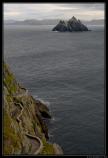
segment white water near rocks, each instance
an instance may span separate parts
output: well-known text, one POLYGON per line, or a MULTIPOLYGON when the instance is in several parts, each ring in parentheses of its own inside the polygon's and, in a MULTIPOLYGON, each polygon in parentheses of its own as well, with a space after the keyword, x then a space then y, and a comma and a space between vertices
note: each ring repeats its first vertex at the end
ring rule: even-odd
POLYGON ((51 29, 54 26, 16 26, 5 26, 4 31, 4 55, 5 59, 10 66, 16 77, 19 82, 23 84, 35 98, 41 98, 43 102, 48 102, 51 113, 53 116, 52 120, 48 121, 50 141, 58 143, 63 149, 65 154, 104 154, 104 32, 102 27, 89 27, 94 30, 89 32, 70 33, 66 33, 52 32, 51 29))

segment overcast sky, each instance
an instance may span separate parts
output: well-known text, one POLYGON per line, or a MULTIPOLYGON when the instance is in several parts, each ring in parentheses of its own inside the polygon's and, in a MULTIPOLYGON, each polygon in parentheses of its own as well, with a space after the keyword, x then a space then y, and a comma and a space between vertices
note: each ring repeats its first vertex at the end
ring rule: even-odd
POLYGON ((46 19, 68 19, 74 16, 77 18, 85 20, 100 19, 104 19, 104 3, 42 3, 44 4, 36 3, 16 3, 5 3, 4 6, 4 19, 6 20, 10 19, 17 20, 34 19, 39 19, 37 20, 46 19))

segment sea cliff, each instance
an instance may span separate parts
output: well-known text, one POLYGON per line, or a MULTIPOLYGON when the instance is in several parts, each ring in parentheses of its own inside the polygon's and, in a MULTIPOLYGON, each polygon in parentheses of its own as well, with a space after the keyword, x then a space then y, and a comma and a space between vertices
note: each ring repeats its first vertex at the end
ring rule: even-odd
POLYGON ((54 143, 54 144, 48 142, 48 129, 46 124, 42 118, 51 119, 51 116, 48 107, 44 104, 39 101, 34 99, 25 88, 18 83, 15 77, 6 63, 4 63, 3 66, 3 78, 3 97, 4 95, 3 104, 3 155, 54 155, 63 154, 63 152, 60 146, 54 143))

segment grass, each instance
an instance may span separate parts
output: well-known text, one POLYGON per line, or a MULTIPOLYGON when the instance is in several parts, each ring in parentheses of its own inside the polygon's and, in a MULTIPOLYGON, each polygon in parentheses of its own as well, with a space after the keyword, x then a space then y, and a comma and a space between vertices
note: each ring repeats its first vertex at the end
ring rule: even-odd
POLYGON ((42 152, 41 151, 40 155, 54 155, 54 151, 53 144, 48 143, 45 138, 42 138, 43 146, 44 146, 42 152))
MULTIPOLYGON (((8 113, 5 109, 4 112, 4 129, 3 133, 4 145, 4 155, 8 155, 13 154, 18 151, 20 150, 22 141, 23 141, 19 135, 19 133, 15 131, 17 130, 12 126, 12 123, 14 123, 11 117, 10 116, 9 111, 8 113)), ((17 99, 13 101, 13 97, 12 96, 18 89, 18 85, 13 74, 11 72, 6 64, 4 64, 4 85, 9 93, 8 94, 5 98, 9 107, 9 103, 15 104, 14 103, 14 102, 19 103, 26 105, 30 102, 29 101, 30 100, 25 100, 24 101, 17 99), (27 104, 27 101, 29 102, 27 104)), ((54 150, 53 145, 47 142, 45 138, 42 134, 42 125, 40 123, 39 119, 36 117, 37 120, 34 119, 32 123, 32 128, 31 125, 31 117, 29 118, 26 112, 26 115, 23 114, 23 117, 26 118, 27 124, 27 128, 31 130, 31 131, 29 132, 34 133, 35 128, 37 128, 37 130, 40 136, 44 146, 42 152, 39 154, 44 155, 54 155, 54 150), (35 122, 36 120, 36 124, 35 122), (30 125, 29 123, 30 121, 30 125)), ((31 116, 32 114, 32 109, 28 109, 31 110, 31 116)), ((30 152, 31 148, 31 146, 29 149, 30 152)), ((32 104, 31 102, 30 106, 32 104)), ((45 108, 44 106, 43 108, 45 108)), ((25 145, 26 147, 26 144, 25 145)))
POLYGON ((12 94, 16 92, 17 88, 17 86, 14 75, 8 71, 10 70, 9 69, 7 65, 5 63, 4 65, 4 78, 3 82, 4 84, 8 90, 10 94, 12 94))
POLYGON ((7 155, 12 154, 14 148, 14 150, 16 150, 20 148, 18 135, 16 134, 14 129, 13 129, 11 125, 12 121, 10 117, 7 113, 8 112, 4 111, 4 129, 3 133, 4 141, 4 154, 7 155))

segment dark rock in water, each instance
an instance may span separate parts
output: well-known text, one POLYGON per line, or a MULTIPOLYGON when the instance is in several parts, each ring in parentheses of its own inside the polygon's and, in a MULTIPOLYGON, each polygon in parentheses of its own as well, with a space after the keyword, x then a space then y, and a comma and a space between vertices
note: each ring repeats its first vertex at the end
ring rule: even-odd
POLYGON ((67 29, 66 22, 62 20, 60 20, 58 24, 56 25, 57 26, 53 28, 53 31, 59 31, 63 32, 68 31, 67 29))
POLYGON ((35 101, 38 106, 39 110, 40 113, 42 117, 47 118, 51 118, 51 116, 49 110, 46 105, 38 100, 35 101))
POLYGON ((47 127, 45 122, 41 119, 41 115, 39 113, 35 115, 37 116, 37 117, 42 128, 41 128, 43 133, 45 134, 45 138, 48 140, 49 139, 48 132, 48 127, 47 127))
POLYGON ((83 24, 81 22, 78 18, 78 20, 73 16, 72 18, 67 21, 60 20, 58 24, 51 30, 53 31, 57 31, 64 32, 69 31, 67 32, 80 31, 89 31, 87 27, 83 24))

